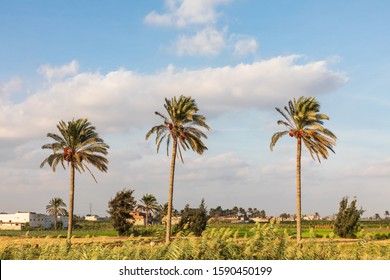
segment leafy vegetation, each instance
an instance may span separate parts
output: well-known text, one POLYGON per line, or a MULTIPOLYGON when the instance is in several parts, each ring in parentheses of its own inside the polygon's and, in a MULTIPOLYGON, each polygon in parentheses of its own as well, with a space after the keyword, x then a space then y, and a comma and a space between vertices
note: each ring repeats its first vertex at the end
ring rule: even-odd
POLYGON ((154 213, 158 211, 159 210, 159 206, 157 200, 154 195, 150 194, 145 194, 141 199, 141 203, 137 205, 137 209, 145 212, 146 217, 145 224, 146 228, 149 224, 149 216, 150 212, 154 213))
POLYGON ((64 216, 68 215, 68 214, 65 207, 66 207, 66 205, 61 198, 55 197, 48 202, 50 203, 46 206, 46 210, 48 214, 54 217, 54 229, 57 230, 57 216, 64 216))
POLYGON ((56 238, 28 239, 24 241, 0 241, 0 259, 5 260, 11 259, 26 260, 120 260, 126 259, 137 260, 260 260, 264 259, 271 260, 367 260, 390 259, 390 241, 374 241, 370 236, 363 236, 359 242, 340 242, 332 236, 326 239, 316 238, 307 238, 300 246, 293 241, 294 237, 289 234, 281 224, 258 224, 246 227, 249 236, 239 236, 237 228, 226 227, 216 228, 208 228, 200 237, 190 236, 182 237, 180 232, 173 238, 171 244, 165 244, 163 235, 159 240, 154 237, 129 237, 109 243, 89 237, 82 241, 76 238, 70 247, 64 240, 56 238))
POLYGON ((348 197, 343 197, 340 203, 339 211, 334 225, 334 232, 341 237, 346 238, 355 238, 357 233, 359 229, 358 224, 360 217, 364 212, 361 208, 359 211, 356 207, 357 200, 355 198, 348 207, 348 197))
POLYGON ((188 204, 185 207, 181 216, 181 219, 178 225, 178 230, 181 231, 185 231, 193 233, 196 236, 201 236, 202 232, 206 229, 208 218, 207 211, 205 205, 204 200, 203 198, 199 207, 194 209, 190 208, 188 204))
POLYGON ((119 235, 123 236, 128 234, 133 224, 133 217, 131 212, 135 210, 136 206, 136 202, 133 196, 134 190, 128 190, 124 189, 124 190, 117 192, 115 197, 109 201, 108 207, 109 207, 108 213, 115 229, 117 230, 119 235))

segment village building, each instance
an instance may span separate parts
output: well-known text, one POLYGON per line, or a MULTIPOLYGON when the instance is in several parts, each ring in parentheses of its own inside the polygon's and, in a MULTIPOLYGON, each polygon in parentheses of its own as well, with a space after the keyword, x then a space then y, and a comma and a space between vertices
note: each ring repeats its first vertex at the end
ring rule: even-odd
POLYGON ((89 214, 85 216, 85 220, 88 221, 97 221, 103 219, 101 218, 97 215, 91 215, 89 214))
POLYGON ((291 215, 288 217, 278 217, 275 219, 279 222, 292 222, 296 221, 296 217, 295 215, 291 215))
POLYGON ((303 220, 312 221, 317 220, 321 220, 321 217, 318 215, 305 215, 303 218, 303 220))
MULTIPOLYGON (((49 229, 53 227, 54 223, 54 217, 43 214, 38 214, 34 212, 18 212, 13 214, 1 213, 0 216, 0 230, 21 230, 28 226, 32 228, 36 228, 49 229)), ((68 223, 68 217, 62 216, 57 217, 57 221, 62 223, 63 227, 67 229, 68 223)))
POLYGON ((254 218, 250 218, 249 220, 254 222, 257 223, 269 223, 272 217, 267 217, 263 218, 259 217, 252 217, 254 218))
POLYGON ((132 213, 131 211, 131 214, 133 218, 133 221, 132 219, 134 225, 140 225, 145 226, 146 222, 146 214, 145 214, 137 211, 133 211, 132 213))
MULTIPOLYGON (((172 216, 171 219, 171 225, 176 225, 180 223, 181 217, 182 216, 172 216)), ((166 224, 167 216, 164 216, 161 221, 162 222, 160 223, 165 225, 166 224)))

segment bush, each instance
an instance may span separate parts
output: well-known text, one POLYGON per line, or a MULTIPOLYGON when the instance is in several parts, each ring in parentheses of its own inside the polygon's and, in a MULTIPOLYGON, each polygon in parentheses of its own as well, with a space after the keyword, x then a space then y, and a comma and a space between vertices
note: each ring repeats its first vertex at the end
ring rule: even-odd
POLYGON ((134 190, 126 190, 124 189, 116 194, 115 198, 109 201, 108 208, 109 206, 109 210, 107 211, 110 215, 111 220, 113 224, 113 227, 117 230, 119 235, 123 236, 128 234, 133 225, 134 224, 130 221, 133 220, 131 213, 136 207, 136 202, 133 196, 134 190))
POLYGON ((389 238, 390 238, 390 234, 388 235, 384 233, 380 234, 382 233, 376 233, 374 236, 374 240, 385 240, 389 238))
POLYGON ((206 208, 204 204, 204 200, 202 199, 201 203, 199 207, 200 208, 191 209, 188 204, 186 205, 184 210, 182 214, 182 216, 177 228, 180 231, 188 231, 192 233, 196 236, 200 236, 202 233, 206 228, 208 219, 207 212, 206 208))
POLYGON ((344 197, 340 203, 339 211, 336 218, 334 226, 334 232, 338 235, 343 238, 356 238, 356 234, 358 231, 359 227, 358 223, 360 218, 364 211, 362 209, 358 210, 356 208, 356 200, 355 198, 348 207, 348 197, 344 197))

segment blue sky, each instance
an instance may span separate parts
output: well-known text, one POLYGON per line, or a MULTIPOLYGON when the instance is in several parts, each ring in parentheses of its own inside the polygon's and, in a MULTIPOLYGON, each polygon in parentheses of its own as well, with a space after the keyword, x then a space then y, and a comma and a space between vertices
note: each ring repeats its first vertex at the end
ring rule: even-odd
POLYGON ((320 164, 312 160, 306 150, 303 155, 303 213, 327 215, 337 212, 339 202, 343 196, 356 197, 366 216, 383 213, 389 209, 390 154, 388 146, 390 119, 389 44, 390 4, 386 1, 268 1, 242 0, 87 1, 0 1, 0 195, 0 212, 29 211, 44 212, 48 200, 57 196, 68 202, 68 172, 60 169, 54 174, 49 168, 39 169, 39 164, 48 154, 39 147, 51 141, 45 133, 55 132, 58 121, 87 116, 110 147, 108 174, 96 173, 98 184, 87 174, 77 175, 75 213, 82 215, 89 214, 90 204, 94 213, 105 216, 108 200, 123 188, 134 189, 136 198, 152 192, 161 204, 167 200, 169 159, 163 152, 156 154, 154 140, 145 141, 146 132, 159 122, 153 111, 163 112, 163 98, 182 94, 194 97, 212 129, 206 142, 209 149, 202 157, 190 152, 185 154, 185 165, 178 164, 173 206, 180 209, 187 203, 196 207, 204 197, 208 207, 255 207, 273 215, 295 212, 295 144, 289 137, 279 141, 273 152, 268 148, 272 134, 281 128, 276 125, 279 116, 273 107, 284 107, 290 99, 302 96, 314 96, 320 101, 322 112, 331 117, 325 125, 338 136, 336 153, 320 164))

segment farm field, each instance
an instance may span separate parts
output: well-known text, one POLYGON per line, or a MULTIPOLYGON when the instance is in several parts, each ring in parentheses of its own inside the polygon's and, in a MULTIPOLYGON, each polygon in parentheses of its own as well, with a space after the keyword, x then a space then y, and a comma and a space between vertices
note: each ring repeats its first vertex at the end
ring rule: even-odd
POLYGON ((208 227, 201 237, 197 237, 180 232, 175 234, 172 243, 167 246, 164 242, 162 226, 153 226, 148 233, 142 228, 135 228, 135 234, 127 237, 119 237, 114 234, 116 232, 106 228, 82 230, 76 230, 70 247, 66 242, 66 233, 61 231, 40 231, 16 232, 12 235, 6 235, 6 232, 1 232, 0 241, 0 257, 3 261, 7 259, 26 260, 119 260, 127 259, 142 260, 252 260, 260 259, 283 260, 390 260, 390 239, 385 239, 390 233, 388 226, 376 224, 365 225, 357 239, 340 239, 332 233, 332 229, 326 229, 326 225, 317 225, 318 229, 314 227, 309 228, 309 224, 305 224, 302 245, 298 246, 295 241, 293 226, 288 224, 235 224, 233 225, 215 225, 208 227))

